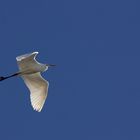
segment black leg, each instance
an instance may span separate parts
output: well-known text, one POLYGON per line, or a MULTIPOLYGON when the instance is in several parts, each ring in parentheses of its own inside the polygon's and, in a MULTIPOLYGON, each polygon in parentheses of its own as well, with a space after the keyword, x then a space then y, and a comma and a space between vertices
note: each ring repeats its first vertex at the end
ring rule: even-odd
POLYGON ((21 73, 17 73, 13 74, 9 76, 5 77, 1 76, 0 79, 0 81, 2 81, 9 78, 14 77, 19 75, 21 73))
POLYGON ((4 77, 0 77, 0 81, 2 81, 8 78, 4 77))

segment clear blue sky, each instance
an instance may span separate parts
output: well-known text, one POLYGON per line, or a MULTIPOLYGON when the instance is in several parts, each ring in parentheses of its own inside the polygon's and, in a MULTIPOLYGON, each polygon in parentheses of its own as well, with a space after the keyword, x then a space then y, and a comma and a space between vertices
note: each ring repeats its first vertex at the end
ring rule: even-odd
POLYGON ((39 52, 37 60, 43 63, 52 63, 58 66, 50 69, 42 75, 50 82, 48 98, 41 113, 33 112, 30 102, 28 90, 21 78, 14 78, 0 83, 0 139, 3 140, 91 140, 140 140, 140 12, 138 0, 121 0, 117 1, 105 0, 88 1, 78 0, 26 0, 22 1, 16 0, 0 0, 0 75, 6 75, 14 72, 18 70, 15 57, 22 54, 37 51, 39 52))

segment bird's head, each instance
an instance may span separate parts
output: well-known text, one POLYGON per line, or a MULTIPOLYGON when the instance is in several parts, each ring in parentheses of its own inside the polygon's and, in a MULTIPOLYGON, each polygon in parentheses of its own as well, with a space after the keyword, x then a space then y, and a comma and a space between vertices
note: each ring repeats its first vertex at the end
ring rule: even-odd
POLYGON ((45 70, 49 69, 48 68, 56 66, 57 65, 51 64, 45 64, 45 70))
POLYGON ((41 65, 42 69, 41 67, 43 73, 44 71, 48 70, 49 66, 50 67, 56 66, 52 64, 43 64, 41 65))

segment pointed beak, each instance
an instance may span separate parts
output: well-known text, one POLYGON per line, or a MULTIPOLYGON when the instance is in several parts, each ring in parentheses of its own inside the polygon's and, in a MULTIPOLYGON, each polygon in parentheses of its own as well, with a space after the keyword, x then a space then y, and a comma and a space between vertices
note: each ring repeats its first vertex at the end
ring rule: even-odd
POLYGON ((46 66, 51 67, 55 66, 57 65, 51 64, 46 64, 46 66))

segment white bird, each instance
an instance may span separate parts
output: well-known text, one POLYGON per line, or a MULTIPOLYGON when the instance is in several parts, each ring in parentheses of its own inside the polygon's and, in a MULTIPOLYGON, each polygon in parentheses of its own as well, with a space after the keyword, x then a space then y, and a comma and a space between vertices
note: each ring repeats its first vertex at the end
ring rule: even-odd
POLYGON ((18 63, 19 71, 20 72, 18 72, 6 77, 0 77, 0 81, 7 79, 11 77, 17 76, 21 76, 23 79, 26 85, 30 91, 30 96, 31 104, 34 110, 38 111, 39 112, 41 111, 45 102, 46 98, 48 94, 48 88, 49 84, 48 81, 43 78, 40 73, 44 72, 45 71, 51 66, 55 66, 56 65, 48 64, 42 64, 36 61, 36 59, 35 59, 38 53, 39 52, 34 52, 32 53, 23 55, 16 57, 17 63, 18 63))

